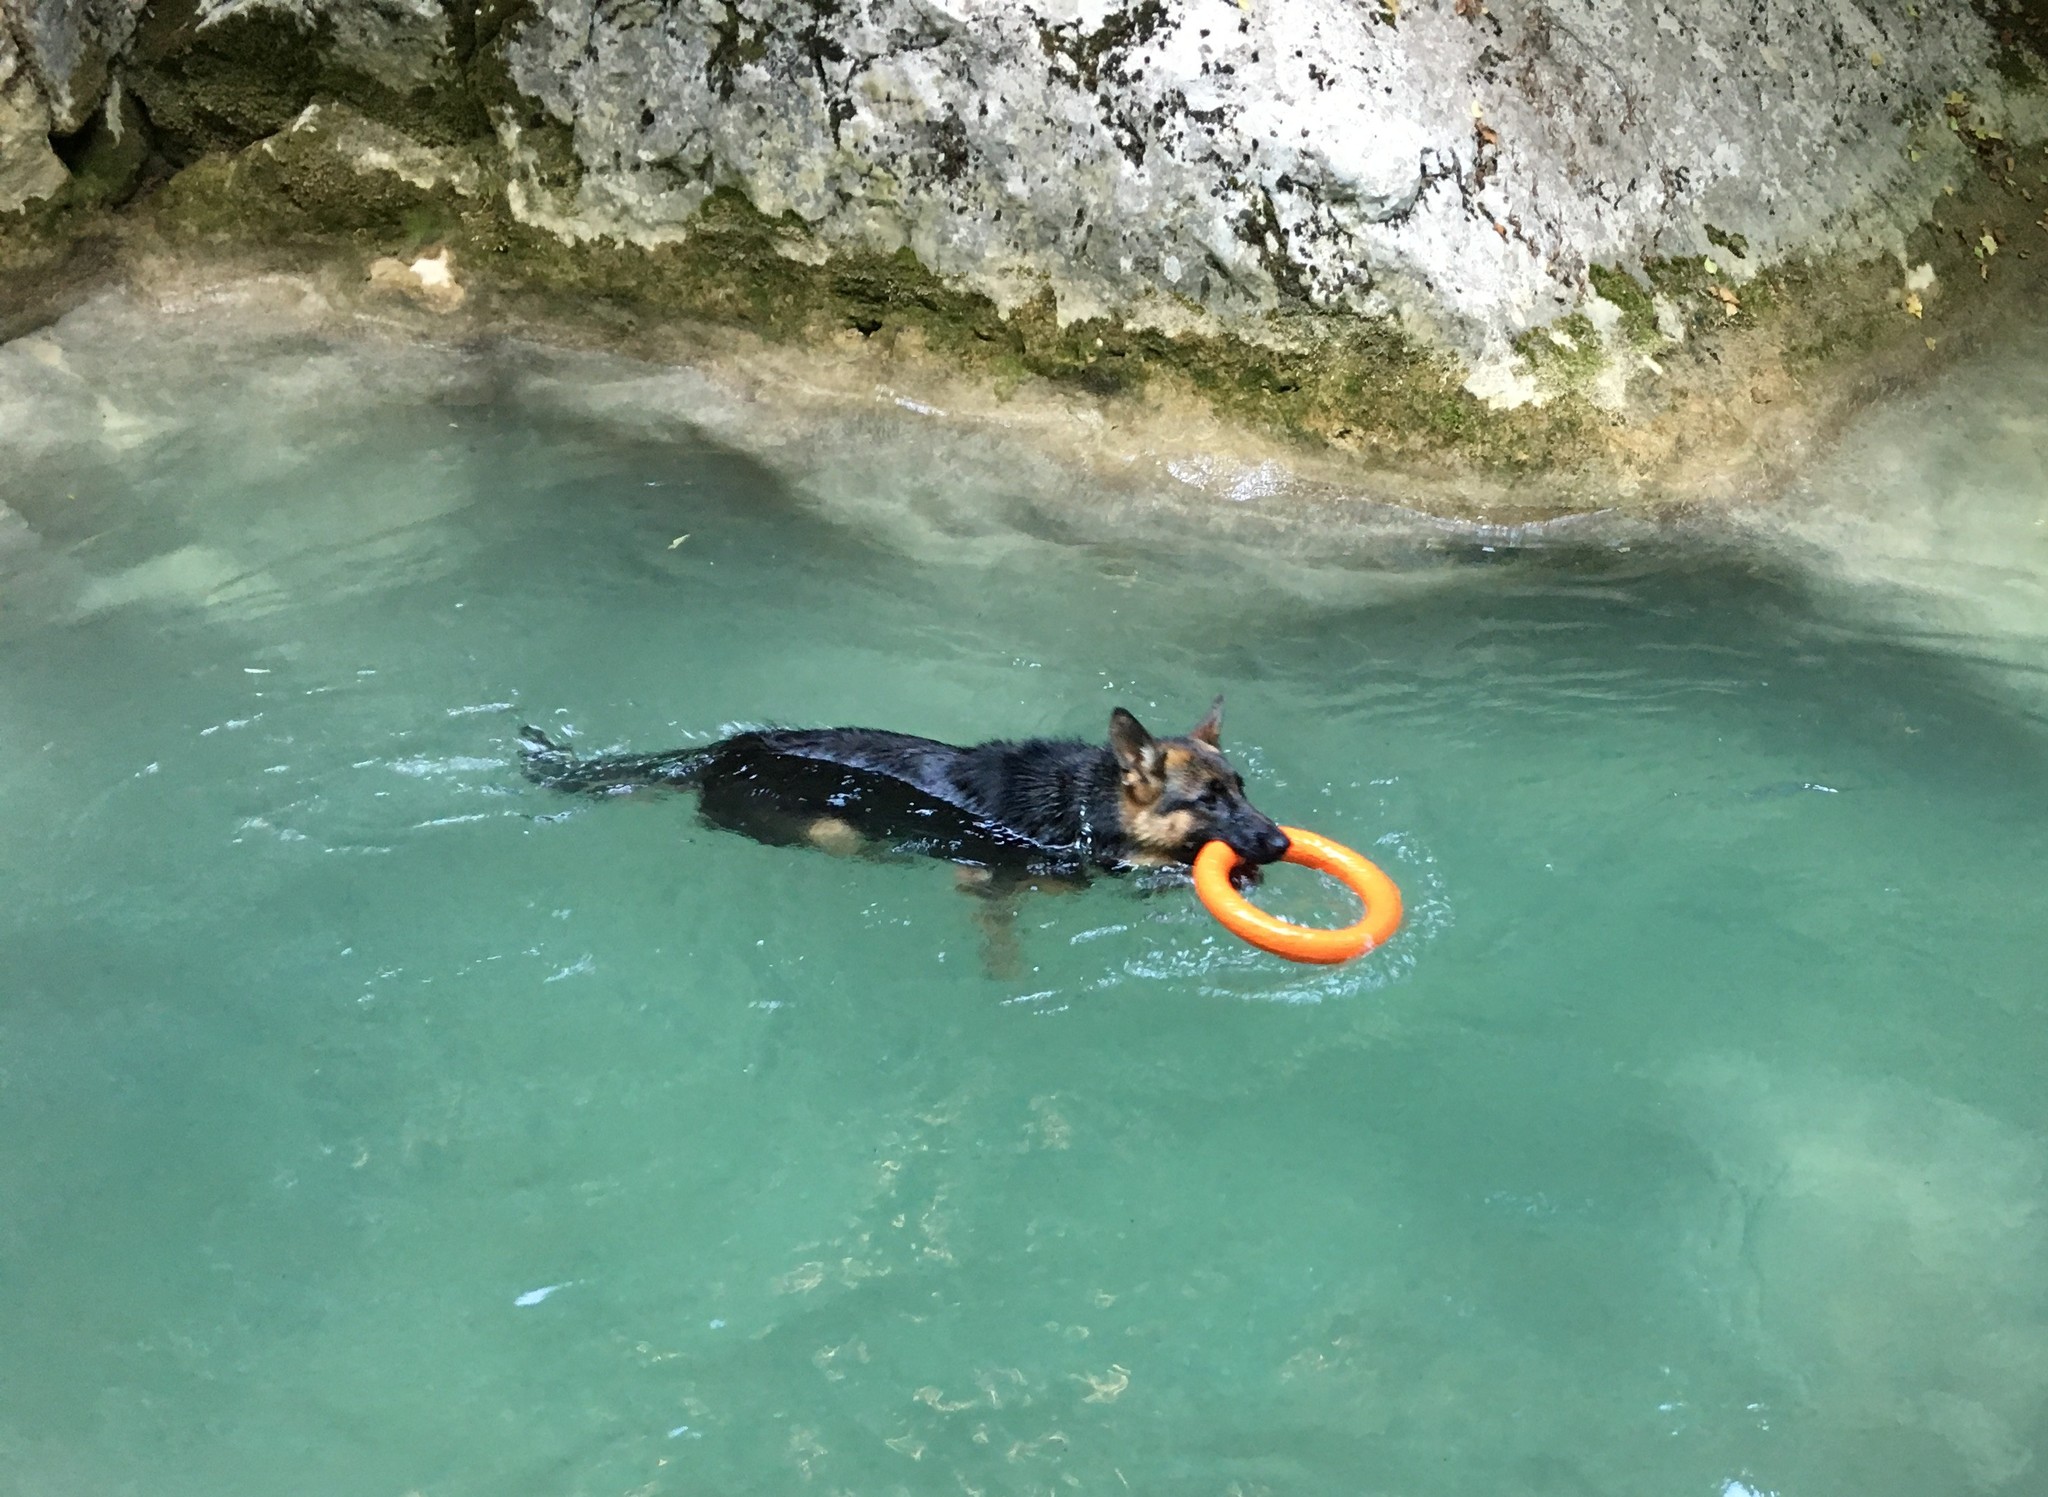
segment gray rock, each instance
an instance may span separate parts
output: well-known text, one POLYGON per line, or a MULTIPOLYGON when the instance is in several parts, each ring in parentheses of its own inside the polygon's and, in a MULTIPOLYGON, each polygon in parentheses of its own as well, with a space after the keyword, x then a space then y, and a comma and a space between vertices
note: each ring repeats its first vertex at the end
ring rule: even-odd
POLYGON ((65 184, 68 174, 49 144, 51 117, 48 101, 8 28, 0 25, 0 213, 11 212, 32 201, 49 197, 65 184))
POLYGON ((0 31, 11 31, 45 98, 50 118, 49 129, 63 135, 77 130, 89 119, 109 87, 109 65, 128 45, 147 0, 0 0, 0 31))
POLYGON ((1273 314, 1341 310, 1393 316, 1475 356, 1578 302, 1587 264, 1707 251, 1709 225, 1741 238, 1753 259, 1882 240, 1924 211, 1928 191, 1909 192, 1908 135, 1950 89, 1984 83, 1991 37, 1964 6, 1905 7, 1848 0, 1708 0, 1622 6, 1611 0, 1513 0, 1394 8, 1347 0, 1046 0, 1027 6, 1004 0, 690 0, 682 5, 545 0, 509 53, 514 80, 572 132, 584 175, 573 199, 535 206, 557 232, 651 243, 678 236, 714 187, 736 186, 767 214, 794 213, 827 247, 911 248, 930 268, 1012 305, 1050 289, 1065 320, 1101 314, 1172 327, 1212 318, 1244 331, 1273 314))

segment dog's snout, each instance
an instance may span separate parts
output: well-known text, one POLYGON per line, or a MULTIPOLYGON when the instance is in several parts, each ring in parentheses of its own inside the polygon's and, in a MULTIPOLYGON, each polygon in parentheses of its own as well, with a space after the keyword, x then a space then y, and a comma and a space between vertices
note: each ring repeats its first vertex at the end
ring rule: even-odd
POLYGON ((1248 824, 1241 824, 1228 839, 1235 852, 1245 861, 1255 864, 1264 864, 1281 860, 1291 845, 1285 833, 1276 824, 1262 816, 1254 816, 1248 824))

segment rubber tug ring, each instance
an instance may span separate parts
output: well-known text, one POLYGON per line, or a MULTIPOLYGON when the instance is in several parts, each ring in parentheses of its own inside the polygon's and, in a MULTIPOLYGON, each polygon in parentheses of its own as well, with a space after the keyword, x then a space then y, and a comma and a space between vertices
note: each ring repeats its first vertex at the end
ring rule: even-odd
POLYGON ((1250 903, 1230 881, 1240 859, 1225 842, 1212 840, 1200 850, 1192 867, 1198 899, 1227 930, 1262 950, 1301 963, 1337 964, 1357 957, 1387 942, 1399 927, 1403 911, 1399 888, 1381 868, 1355 850, 1311 832, 1282 826, 1290 846, 1281 861, 1307 867, 1339 879, 1361 900, 1365 911, 1357 924, 1331 929, 1304 926, 1276 917, 1250 903))

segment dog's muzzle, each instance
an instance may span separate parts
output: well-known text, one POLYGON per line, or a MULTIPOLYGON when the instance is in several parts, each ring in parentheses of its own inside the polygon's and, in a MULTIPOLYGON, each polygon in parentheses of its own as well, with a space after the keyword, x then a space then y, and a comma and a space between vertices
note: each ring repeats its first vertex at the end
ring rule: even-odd
POLYGON ((1289 849, 1289 840, 1276 824, 1269 822, 1263 827, 1230 836, 1226 839, 1239 857, 1249 862, 1261 865, 1279 861, 1289 849))

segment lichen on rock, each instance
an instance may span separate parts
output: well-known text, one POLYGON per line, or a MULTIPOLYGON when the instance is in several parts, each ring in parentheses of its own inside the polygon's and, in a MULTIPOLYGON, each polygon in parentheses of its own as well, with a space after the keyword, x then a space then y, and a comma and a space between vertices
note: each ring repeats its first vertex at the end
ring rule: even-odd
POLYGON ((574 203, 580 228, 653 243, 686 224, 713 188, 735 186, 770 217, 791 212, 834 248, 911 249, 928 267, 1009 307, 1051 288, 1063 320, 1100 316, 1173 328, 1195 311, 1237 328, 1283 313, 1348 312, 1398 317, 1468 355, 1485 353, 1576 306, 1590 265, 1707 252, 1714 222, 1739 223, 1761 262, 1903 229, 1906 215, 1885 209, 1901 174, 1911 115, 1987 69, 1990 33, 1955 7, 1844 10, 1717 0, 1623 7, 1590 0, 1385 10, 1334 0, 1253 6, 1222 0, 1144 0, 1128 5, 940 0, 728 0, 677 8, 544 0, 508 51, 513 79, 571 131, 584 173, 574 203))

